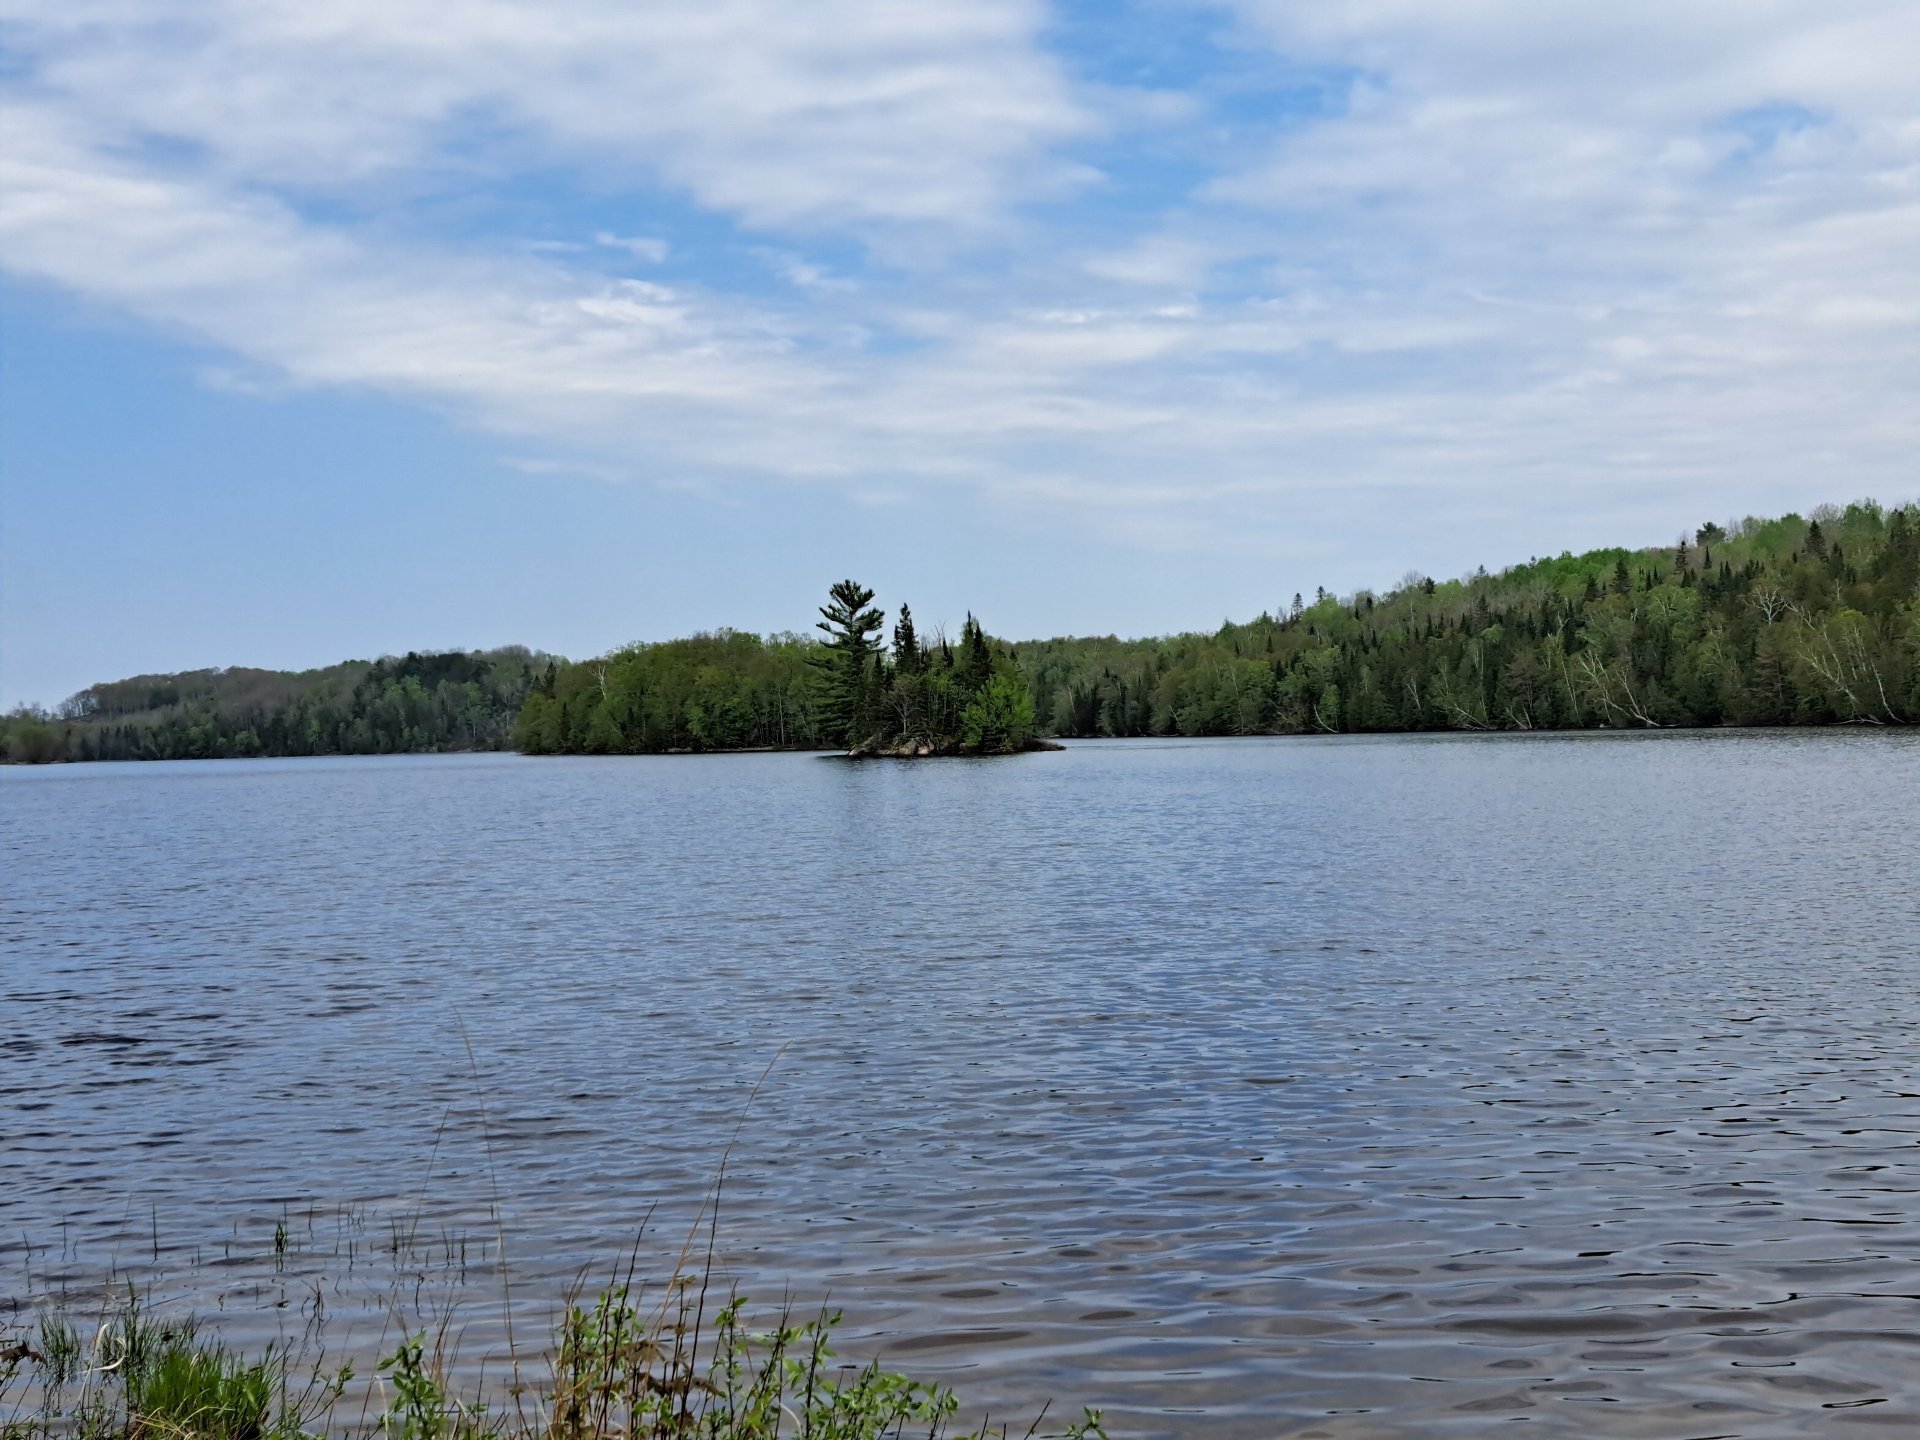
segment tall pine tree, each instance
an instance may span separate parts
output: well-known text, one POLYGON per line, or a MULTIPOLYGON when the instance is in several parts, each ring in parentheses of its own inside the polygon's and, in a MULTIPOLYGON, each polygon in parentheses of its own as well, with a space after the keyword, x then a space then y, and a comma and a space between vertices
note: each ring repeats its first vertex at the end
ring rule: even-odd
POLYGON ((992 677, 992 655, 981 627, 970 612, 963 625, 961 653, 959 664, 961 685, 970 694, 977 695, 984 690, 992 677))
POLYGON ((911 676, 920 673, 925 667, 925 656, 920 647, 909 606, 903 603, 900 610, 900 615, 893 632, 893 661, 896 672, 902 676, 911 676))
POLYGON ((823 737, 852 750, 871 741, 878 724, 878 635, 884 626, 884 612, 871 606, 875 592, 850 579, 833 584, 816 628, 828 634, 828 641, 812 659, 820 675, 820 714, 823 737))

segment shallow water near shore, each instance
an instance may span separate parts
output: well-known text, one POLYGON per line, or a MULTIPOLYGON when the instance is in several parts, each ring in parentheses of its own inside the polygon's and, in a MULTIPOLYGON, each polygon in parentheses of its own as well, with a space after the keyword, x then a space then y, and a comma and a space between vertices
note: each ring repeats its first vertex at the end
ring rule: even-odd
POLYGON ((376 1349, 395 1284, 419 1307, 454 1305, 474 1367, 500 1343, 501 1239, 515 1308, 536 1332, 586 1264, 606 1268, 639 1241, 643 1272, 672 1257, 730 1148, 717 1242, 720 1271, 753 1296, 845 1310, 844 1348, 950 1384, 997 1415, 1101 1405, 1116 1435, 1477 1436, 1510 1419, 1550 1435, 1771 1437, 1920 1430, 1920 734, 1820 732, 1102 742, 1002 760, 835 764, 810 755, 580 759, 456 756, 51 767, 0 772, 0 1318, 117 1268, 244 1345, 298 1332, 323 1310, 333 1345, 376 1349))

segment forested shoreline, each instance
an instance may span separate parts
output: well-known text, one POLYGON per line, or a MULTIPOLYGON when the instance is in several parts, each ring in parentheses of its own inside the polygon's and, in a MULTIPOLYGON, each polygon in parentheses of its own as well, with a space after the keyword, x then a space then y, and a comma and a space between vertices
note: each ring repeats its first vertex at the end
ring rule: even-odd
MULTIPOLYGON (((965 632, 989 653, 968 663, 1019 680, 1026 693, 1016 726, 1042 736, 1095 737, 1913 723, 1920 720, 1920 511, 1865 502, 1773 519, 1702 525, 1671 546, 1568 554, 1445 582, 1413 574, 1391 591, 1294 598, 1283 611, 1207 633, 1132 640, 1081 637, 1011 643, 965 632)), ((636 647, 558 668, 522 713, 517 748, 533 753, 611 753, 846 744, 842 715, 825 715, 810 661, 823 647, 795 633, 763 638, 728 631, 636 647)), ((904 655, 897 636, 891 660, 878 659, 871 705, 898 707, 904 655)))
POLYGON ((21 708, 0 719, 0 755, 19 762, 188 759, 506 749, 515 718, 544 658, 518 646, 490 651, 434 653, 349 661, 320 669, 296 672, 235 668, 137 676, 84 688, 51 712, 21 708))
POLYGON ((1013 647, 992 642, 969 613, 957 645, 919 636, 908 605, 902 605, 889 648, 880 644, 885 612, 873 606, 874 592, 850 579, 833 585, 816 627, 826 635, 821 641, 789 632, 765 638, 726 630, 658 644, 633 644, 602 658, 547 670, 528 697, 514 731, 515 747, 527 754, 632 753, 780 748, 836 749, 858 756, 1006 755, 1034 744, 1033 698, 1013 647))
POLYGON ((6 759, 102 759, 504 748, 539 754, 833 748, 865 753, 983 753, 1018 748, 1030 738, 1920 723, 1920 509, 1863 502, 1796 515, 1700 526, 1670 546, 1568 554, 1447 581, 1411 574, 1390 591, 1315 596, 1213 632, 1129 640, 1106 636, 1010 642, 987 636, 970 615, 957 642, 918 636, 903 605, 888 648, 878 643, 885 617, 862 587, 842 581, 823 613, 824 639, 787 631, 765 637, 723 629, 568 663, 514 650, 351 663, 297 676, 255 670, 144 677, 83 690, 54 713, 17 711, 0 722, 6 759))
POLYGON ((1920 506, 1889 510, 1864 502, 1776 519, 1703 525, 1673 546, 1567 554, 1449 582, 1411 575, 1390 592, 1294 599, 1284 614, 1163 641, 1045 641, 1018 646, 1042 731, 1063 735, 1199 735, 1916 723, 1920 718, 1920 506))

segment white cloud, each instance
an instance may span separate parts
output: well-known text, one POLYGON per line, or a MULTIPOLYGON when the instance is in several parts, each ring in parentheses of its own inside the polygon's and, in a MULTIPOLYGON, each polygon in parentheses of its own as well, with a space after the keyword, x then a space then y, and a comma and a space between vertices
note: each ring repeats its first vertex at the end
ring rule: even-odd
POLYGON ((926 0, 912 5, 836 0, 797 6, 726 0, 690 5, 633 5, 620 0, 326 0, 8 0, 9 48, 34 62, 29 91, 83 117, 106 144, 139 137, 197 151, 209 171, 229 180, 337 194, 447 171, 500 175, 534 163, 578 167, 605 185, 652 177, 751 224, 841 227, 861 221, 973 226, 996 219, 1009 194, 1058 180, 1045 147, 1092 124, 1033 37, 1044 15, 1029 0, 926 0))
POLYGON ((76 141, 42 110, 1 108, 0 228, 10 269, 69 289, 172 330, 218 344, 304 384, 372 387, 469 408, 497 425, 531 432, 621 398, 723 407, 808 390, 811 382, 791 361, 792 338, 773 320, 746 307, 637 280, 605 281, 518 259, 379 248, 304 221, 285 204, 155 174, 132 163, 115 164, 76 141))
POLYGON ((857 282, 831 271, 792 252, 771 247, 756 247, 755 254, 776 274, 793 286, 806 290, 850 292, 858 288, 857 282))
POLYGON ((657 265, 665 262, 670 252, 670 246, 666 240, 652 236, 638 236, 624 237, 605 231, 598 231, 594 238, 596 244, 602 247, 620 250, 640 260, 657 265))
POLYGON ((513 436, 522 467, 620 478, 778 476, 873 499, 960 488, 994 506, 1151 544, 1249 550, 1287 545, 1364 493, 1369 524, 1421 540, 1433 514, 1653 513, 1675 496, 1714 513, 1915 485, 1920 367, 1920 23, 1902 0, 1800 4, 1545 6, 1515 0, 1239 6, 1241 41, 1301 69, 1349 77, 1350 104, 1332 116, 1280 113, 1255 142, 1208 149, 1204 94, 1123 98, 1078 85, 1043 47, 1046 15, 1031 3, 632 6, 617 4, 3 1, 18 73, 0 129, 0 265, 224 350, 253 371, 301 385, 377 388, 513 436), (1181 132, 1189 182, 1141 214, 1060 204, 1086 170, 1072 146, 1118 115, 1181 132), (436 231, 415 217, 557 169, 616 201, 617 229, 568 211, 539 240, 436 231), (742 243, 754 285, 654 217, 662 191, 783 243, 742 243), (595 248, 672 269, 672 282, 605 279, 595 248))

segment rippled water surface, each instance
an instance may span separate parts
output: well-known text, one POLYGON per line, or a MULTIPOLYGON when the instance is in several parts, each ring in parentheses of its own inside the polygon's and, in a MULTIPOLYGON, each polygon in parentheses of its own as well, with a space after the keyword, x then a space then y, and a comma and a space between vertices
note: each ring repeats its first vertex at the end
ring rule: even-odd
POLYGON ((853 1350, 948 1380, 1002 1412, 1098 1403, 1119 1433, 1209 1436, 1479 1436, 1510 1420, 1547 1434, 1664 1437, 1920 1433, 1920 746, 1914 734, 1757 734, 1098 743, 1004 761, 847 764, 806 755, 538 760, 496 756, 57 767, 0 774, 5 873, 0 921, 0 1289, 12 1305, 120 1266, 252 1340, 326 1318, 349 1347, 376 1343, 383 1284, 423 1307, 454 1302, 483 1353, 498 1315, 500 1234, 518 1311, 543 1316, 580 1268, 640 1242, 643 1268, 677 1245, 735 1132, 718 1237, 722 1266, 753 1295, 842 1306, 853 1350))

